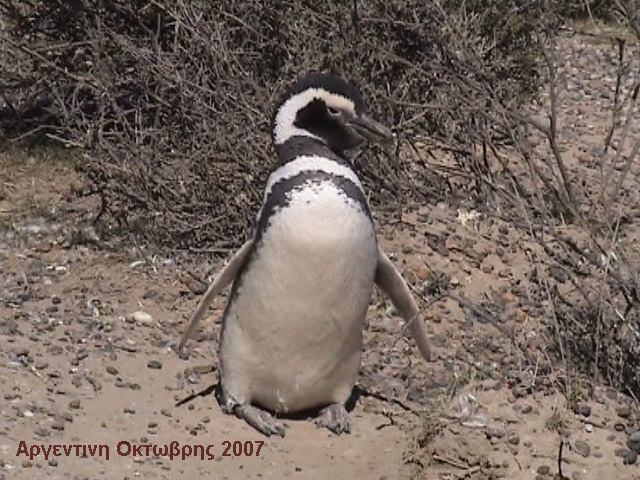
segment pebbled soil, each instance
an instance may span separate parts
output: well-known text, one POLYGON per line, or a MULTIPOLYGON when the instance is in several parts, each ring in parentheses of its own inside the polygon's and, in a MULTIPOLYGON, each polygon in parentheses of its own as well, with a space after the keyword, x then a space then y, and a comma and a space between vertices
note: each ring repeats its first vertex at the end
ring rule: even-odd
MULTIPOLYGON (((286 438, 264 438, 236 418, 222 414, 210 390, 216 383, 216 346, 226 294, 220 296, 189 347, 189 357, 179 358, 173 349, 208 279, 223 263, 224 255, 201 260, 183 255, 161 257, 145 248, 109 238, 88 223, 97 205, 69 193, 79 181, 65 152, 30 153, 8 149, 0 154, 0 387, 0 480, 36 478, 64 479, 283 478, 326 479, 546 479, 557 478, 560 444, 562 473, 570 479, 640 479, 637 461, 640 444, 638 406, 628 397, 603 386, 584 387, 589 394, 568 400, 559 387, 560 366, 547 352, 549 311, 536 297, 533 279, 546 266, 544 251, 511 224, 470 208, 445 202, 415 209, 395 219, 378 219, 380 240, 418 296, 438 355, 435 361, 425 365, 383 295, 374 294, 365 334, 365 351, 350 435, 337 436, 316 428, 310 419, 289 419, 286 438), (171 459, 146 453, 118 456, 119 441, 135 445, 212 445, 213 459, 171 459), (22 441, 27 449, 37 445, 108 445, 111 458, 88 455, 18 455, 22 441), (233 442, 255 451, 262 440, 260 455, 233 455, 233 442)), ((615 49, 579 36, 565 39, 569 92, 562 109, 569 135, 565 146, 573 175, 597 175, 598 167, 589 157, 607 131, 606 93, 613 89, 615 49)), ((638 215, 633 194, 629 194, 629 215, 638 215)), ((638 187, 637 167, 626 188, 638 187)))

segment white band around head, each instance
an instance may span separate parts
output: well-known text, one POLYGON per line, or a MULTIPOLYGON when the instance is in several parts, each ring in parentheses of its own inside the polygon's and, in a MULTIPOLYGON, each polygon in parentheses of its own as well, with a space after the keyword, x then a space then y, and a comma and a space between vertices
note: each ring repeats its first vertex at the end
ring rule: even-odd
POLYGON ((330 107, 347 111, 355 115, 355 105, 353 101, 341 95, 333 93, 321 88, 310 88, 293 96, 284 102, 279 108, 275 118, 274 135, 274 141, 276 145, 282 144, 292 137, 297 136, 305 136, 321 140, 319 137, 306 130, 296 127, 294 123, 298 112, 316 98, 322 99, 330 107))

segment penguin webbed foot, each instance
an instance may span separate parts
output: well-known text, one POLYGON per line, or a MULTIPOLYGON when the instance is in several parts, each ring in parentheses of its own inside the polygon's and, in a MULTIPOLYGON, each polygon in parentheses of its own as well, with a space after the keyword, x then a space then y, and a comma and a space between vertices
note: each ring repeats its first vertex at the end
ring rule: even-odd
POLYGON ((334 433, 338 435, 342 433, 350 433, 351 427, 350 417, 344 405, 335 403, 337 404, 332 404, 322 409, 315 421, 316 426, 319 428, 325 427, 334 433))
POLYGON ((269 437, 273 434, 284 437, 286 425, 282 422, 278 422, 269 412, 252 405, 238 405, 234 408, 234 412, 238 418, 243 419, 251 426, 265 435, 269 437))

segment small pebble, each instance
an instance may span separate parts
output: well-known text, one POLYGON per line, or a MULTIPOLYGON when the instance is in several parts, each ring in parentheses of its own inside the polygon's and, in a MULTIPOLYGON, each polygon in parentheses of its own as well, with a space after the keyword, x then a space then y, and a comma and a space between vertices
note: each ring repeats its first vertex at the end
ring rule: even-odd
POLYGON ((147 364, 148 368, 155 369, 160 369, 162 368, 162 364, 160 361, 156 360, 150 360, 147 364))
POLYGON ((591 449, 590 445, 586 442, 582 440, 577 440, 574 445, 575 448, 578 453, 584 457, 588 457, 591 453, 591 449))
POLYGON ((508 438, 508 442, 513 445, 519 445, 520 441, 520 437, 517 435, 513 435, 508 438))
POLYGON ((537 473, 541 475, 545 475, 549 474, 550 470, 550 467, 546 465, 542 465, 537 468, 537 473))
POLYGON ((632 465, 636 464, 637 460, 638 454, 635 450, 628 450, 625 455, 623 459, 623 463, 626 465, 632 465))
POLYGON ((631 412, 631 408, 627 405, 622 405, 616 409, 616 412, 620 418, 626 418, 630 417, 631 412))
POLYGON ((58 418, 51 424, 51 428, 55 430, 62 431, 65 429, 65 423, 64 419, 60 418, 58 418))
POLYGON ((159 292, 157 290, 151 289, 149 290, 147 290, 143 295, 143 299, 152 299, 158 296, 159 292))
POLYGON ((498 427, 487 427, 485 431, 485 434, 488 439, 495 438, 501 438, 505 436, 505 431, 498 427))
POLYGON ((131 315, 131 319, 135 322, 141 324, 149 324, 153 322, 153 317, 149 314, 145 312, 141 311, 136 311, 131 315))
POLYGON ((623 458, 626 456, 628 450, 624 448, 618 448, 614 450, 614 455, 618 457, 623 458))
POLYGON ((591 406, 585 403, 582 403, 577 406, 577 413, 582 416, 586 417, 590 417, 592 409, 591 406))

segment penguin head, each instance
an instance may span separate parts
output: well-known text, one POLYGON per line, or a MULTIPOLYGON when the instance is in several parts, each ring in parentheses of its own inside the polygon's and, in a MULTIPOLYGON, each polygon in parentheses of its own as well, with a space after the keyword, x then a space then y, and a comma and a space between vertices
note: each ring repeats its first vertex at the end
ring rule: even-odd
POLYGON ((292 85, 285 93, 276 110, 273 131, 273 138, 276 146, 283 144, 292 137, 301 136, 313 138, 324 143, 332 150, 340 155, 344 155, 344 151, 356 147, 365 141, 371 141, 385 145, 391 143, 394 137, 390 130, 368 116, 365 102, 357 88, 335 74, 311 72, 306 74, 292 85))

